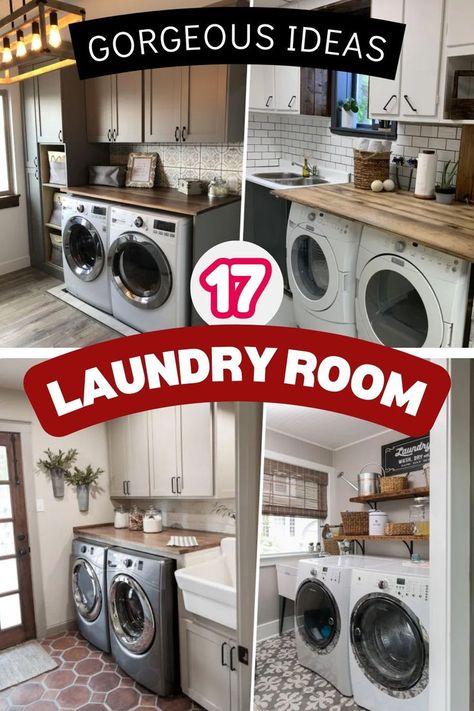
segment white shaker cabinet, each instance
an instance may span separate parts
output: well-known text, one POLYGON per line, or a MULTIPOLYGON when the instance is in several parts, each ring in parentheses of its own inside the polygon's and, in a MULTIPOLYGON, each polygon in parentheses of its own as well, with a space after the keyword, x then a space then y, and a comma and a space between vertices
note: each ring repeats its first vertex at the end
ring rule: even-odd
POLYGON ((266 112, 289 113, 300 113, 300 67, 261 65, 252 65, 251 70, 249 104, 250 110, 266 112))
POLYGON ((185 648, 184 653, 187 659, 186 670, 182 683, 184 693, 210 711, 238 711, 237 678, 237 642, 233 639, 225 636, 211 629, 190 620, 185 620, 185 648))
POLYGON ((446 43, 448 47, 460 47, 474 45, 474 2, 467 0, 446 0, 446 43))
POLYGON ((397 75, 393 81, 371 76, 369 90, 369 116, 378 118, 414 121, 438 120, 440 66, 444 8, 444 0, 372 0, 372 17, 406 23, 406 28, 397 75))
POLYGON ((110 485, 110 496, 115 497, 121 497, 125 496, 136 497, 149 496, 150 491, 149 474, 148 443, 148 420, 147 413, 139 413, 134 415, 118 418, 108 423, 109 463, 110 485))
POLYGON ((299 67, 283 66, 275 66, 275 80, 276 112, 287 113, 294 113, 299 114, 300 110, 300 97, 301 93, 300 86, 301 80, 299 67))
POLYGON ((275 108, 275 76, 274 67, 269 65, 251 65, 250 80, 249 105, 250 110, 273 111, 275 108))
POLYGON ((149 412, 149 436, 150 458, 150 492, 152 496, 169 496, 178 494, 177 479, 179 474, 178 457, 179 448, 178 433, 179 407, 167 407, 149 412))

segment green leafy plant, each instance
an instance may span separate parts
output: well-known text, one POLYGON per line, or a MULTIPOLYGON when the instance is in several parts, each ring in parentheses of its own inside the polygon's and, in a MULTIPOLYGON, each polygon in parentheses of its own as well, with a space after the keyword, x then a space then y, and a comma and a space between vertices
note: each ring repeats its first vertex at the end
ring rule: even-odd
POLYGON ((71 486, 92 485, 96 483, 100 475, 105 471, 100 468, 93 469, 91 465, 87 465, 84 469, 79 469, 78 467, 74 467, 74 472, 66 474, 66 483, 71 486))
POLYGON ((349 97, 339 102, 339 107, 345 110, 346 111, 352 111, 352 112, 357 114, 359 111, 359 107, 357 101, 353 97, 349 97))
POLYGON ((60 449, 57 454, 48 448, 44 453, 47 458, 45 459, 38 459, 37 466, 42 472, 49 473, 51 470, 56 469, 62 470, 67 473, 76 460, 79 452, 75 449, 70 449, 66 452, 64 452, 60 449))
POLYGON ((454 180, 457 170, 458 165, 458 161, 453 162, 450 160, 444 164, 440 183, 436 185, 436 192, 446 192, 451 193, 455 191, 455 188, 453 184, 454 180), (452 167, 450 168, 451 163, 452 163, 452 167))

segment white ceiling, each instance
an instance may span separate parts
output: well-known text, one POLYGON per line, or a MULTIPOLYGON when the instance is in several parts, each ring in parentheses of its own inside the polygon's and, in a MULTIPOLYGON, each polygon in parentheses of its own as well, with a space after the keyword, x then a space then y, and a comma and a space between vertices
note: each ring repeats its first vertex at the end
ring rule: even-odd
MULTIPOLYGON (((0 358, 0 388, 4 388, 18 390, 23 390, 23 378, 27 371, 33 366, 46 359, 47 358, 0 358)), ((54 354, 59 355, 59 352, 54 354)))
POLYGON ((333 450, 349 445, 374 435, 382 433, 386 429, 369 422, 337 413, 305 407, 279 404, 267 404, 266 424, 267 428, 333 450))

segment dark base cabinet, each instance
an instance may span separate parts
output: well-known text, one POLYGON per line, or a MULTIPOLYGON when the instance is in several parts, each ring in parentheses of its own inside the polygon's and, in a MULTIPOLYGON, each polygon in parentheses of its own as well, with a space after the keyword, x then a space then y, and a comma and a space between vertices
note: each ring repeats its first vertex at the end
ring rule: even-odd
POLYGON ((259 245, 268 251, 277 262, 283 274, 285 289, 289 292, 289 284, 286 263, 286 235, 288 216, 291 205, 290 201, 274 197, 270 189, 248 181, 246 185, 244 239, 259 245))

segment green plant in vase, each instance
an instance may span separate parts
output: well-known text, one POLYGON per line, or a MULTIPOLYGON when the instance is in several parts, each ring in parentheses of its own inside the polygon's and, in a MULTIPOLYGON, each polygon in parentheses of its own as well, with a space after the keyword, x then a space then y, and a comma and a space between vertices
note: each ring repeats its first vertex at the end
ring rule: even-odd
POLYGON ((357 124, 357 115, 359 111, 359 106, 355 98, 349 97, 339 102, 339 107, 341 110, 341 128, 355 128, 357 124))
POLYGON ((93 469, 91 465, 87 465, 83 470, 74 466, 74 471, 66 475, 66 482, 69 486, 76 486, 79 507, 79 511, 83 512, 87 512, 89 508, 89 498, 90 488, 95 485, 96 485, 99 477, 104 471, 100 468, 93 469))
POLYGON ((64 486, 65 476, 67 476, 78 455, 77 449, 70 449, 65 453, 61 449, 56 453, 49 449, 44 451, 46 458, 38 460, 37 465, 38 469, 50 476, 52 483, 54 498, 64 498, 64 486))
POLYGON ((453 202, 455 196, 456 188, 454 184, 454 180, 456 175, 458 165, 458 161, 454 162, 450 160, 444 164, 440 183, 436 184, 435 189, 435 196, 438 203, 449 204, 453 202))

